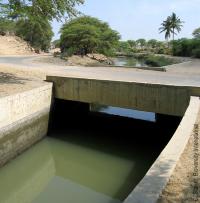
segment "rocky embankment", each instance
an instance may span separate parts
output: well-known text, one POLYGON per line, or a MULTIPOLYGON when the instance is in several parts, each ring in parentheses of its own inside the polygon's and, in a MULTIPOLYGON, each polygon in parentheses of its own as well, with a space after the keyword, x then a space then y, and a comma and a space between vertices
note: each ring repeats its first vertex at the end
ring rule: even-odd
POLYGON ((101 63, 107 64, 108 65, 112 65, 113 63, 113 61, 109 58, 102 54, 87 54, 87 58, 88 57, 101 63))

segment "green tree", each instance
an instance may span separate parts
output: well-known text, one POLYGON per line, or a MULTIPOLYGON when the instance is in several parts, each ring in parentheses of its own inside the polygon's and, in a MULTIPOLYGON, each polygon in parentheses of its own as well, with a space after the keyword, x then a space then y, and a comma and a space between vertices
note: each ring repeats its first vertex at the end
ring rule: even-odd
POLYGON ((177 35, 176 30, 179 33, 180 32, 182 27, 183 27, 183 21, 181 21, 179 17, 174 13, 172 13, 172 15, 167 17, 167 19, 162 23, 160 29, 159 27, 160 33, 165 32, 165 39, 168 41, 171 36, 172 33, 173 40, 174 42, 174 36, 177 35))
POLYGON ((120 41, 118 44, 117 49, 116 47, 116 52, 120 52, 119 53, 127 55, 131 53, 132 51, 130 43, 127 41, 120 41))
POLYGON ((192 34, 193 34, 194 38, 200 39, 200 27, 196 29, 195 29, 192 34))
POLYGON ((152 39, 147 42, 147 43, 150 48, 156 48, 158 43, 158 41, 154 39, 152 39))
POLYGON ((127 41, 131 48, 135 48, 136 44, 136 41, 132 40, 129 40, 127 41))
POLYGON ((4 18, 0 18, 0 35, 6 35, 8 32, 8 34, 16 32, 15 31, 15 22, 11 20, 4 18))
POLYGON ((165 38, 167 41, 168 42, 170 37, 171 37, 172 30, 171 23, 171 18, 168 16, 166 20, 162 22, 164 23, 161 24, 161 27, 159 29, 160 33, 165 32, 165 38))
POLYGON ((29 42, 31 46, 32 46, 36 49, 41 50, 39 49, 46 51, 49 49, 51 40, 53 35, 52 29, 50 24, 48 20, 44 18, 45 19, 39 18, 33 18, 31 19, 21 19, 17 21, 16 26, 16 35, 22 38, 28 42, 29 42))
POLYGON ((67 15, 68 16, 74 16, 78 14, 78 12, 76 9, 76 5, 79 4, 83 4, 85 0, 32 0, 12 0, 4 1, 0 0, 0 7, 1 15, 7 16, 14 19, 17 18, 22 17, 26 18, 31 16, 34 17, 39 17, 37 16, 43 17, 49 20, 55 19, 59 20, 63 17, 67 15))
POLYGON ((146 45, 146 40, 142 38, 140 39, 139 39, 135 42, 142 48, 144 48, 146 45))
POLYGON ((197 38, 192 39, 182 38, 183 39, 176 40, 174 41, 173 46, 173 55, 177 56, 181 56, 194 57, 200 58, 200 39, 195 39, 197 38))
POLYGON ((111 29, 107 23, 101 21, 96 18, 91 17, 87 16, 82 16, 84 17, 80 17, 70 20, 69 22, 65 23, 61 29, 61 36, 60 41, 61 51, 63 52, 67 52, 71 54, 77 53, 78 54, 85 54, 94 52, 101 53, 108 55, 112 53, 113 48, 117 45, 120 38, 119 33, 111 29))
POLYGON ((176 35, 178 34, 174 31, 177 31, 179 33, 180 32, 182 27, 183 27, 183 24, 184 22, 180 20, 180 18, 174 13, 173 12, 170 18, 171 20, 171 27, 172 31, 173 41, 174 41, 175 34, 176 35))

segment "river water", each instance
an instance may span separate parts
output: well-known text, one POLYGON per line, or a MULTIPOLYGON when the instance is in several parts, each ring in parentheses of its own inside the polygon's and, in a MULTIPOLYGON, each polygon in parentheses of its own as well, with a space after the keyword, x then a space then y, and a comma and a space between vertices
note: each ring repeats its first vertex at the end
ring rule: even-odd
MULTIPOLYGON (((178 121, 170 117, 167 127, 163 123, 158 124, 154 122, 145 121, 113 115, 112 116, 108 106, 108 111, 100 107, 95 109, 102 112, 98 113, 93 111, 86 115, 79 115, 77 111, 72 115, 62 117, 60 111, 55 117, 49 133, 47 137, 37 144, 0 169, 0 202, 7 203, 26 203, 30 202, 39 203, 121 203, 140 181, 171 137, 176 128, 178 121)), ((147 120, 154 120, 154 114, 146 114, 147 120)), ((145 113, 141 112, 140 119, 145 119, 145 113)), ((140 114, 138 111, 136 117, 140 114)))

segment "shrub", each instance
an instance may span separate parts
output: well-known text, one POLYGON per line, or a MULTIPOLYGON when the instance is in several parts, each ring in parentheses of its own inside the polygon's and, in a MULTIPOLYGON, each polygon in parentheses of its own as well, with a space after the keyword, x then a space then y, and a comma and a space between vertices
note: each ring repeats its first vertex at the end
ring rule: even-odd
POLYGON ((146 62, 144 62, 148 65, 155 67, 160 67, 168 65, 171 65, 175 63, 176 62, 172 59, 167 58, 163 56, 153 56, 151 55, 146 58, 146 62))
POLYGON ((182 38, 184 39, 175 40, 173 43, 173 49, 172 49, 174 57, 175 56, 180 56, 189 57, 193 56, 194 57, 198 57, 198 52, 200 51, 198 51, 200 47, 200 39, 190 39, 182 38))
POLYGON ((192 56, 198 58, 200 58, 200 48, 195 48, 197 49, 192 50, 192 56))
POLYGON ((14 21, 3 18, 0 18, 0 35, 6 35, 7 33, 9 34, 13 34, 15 31, 15 26, 16 26, 14 21))

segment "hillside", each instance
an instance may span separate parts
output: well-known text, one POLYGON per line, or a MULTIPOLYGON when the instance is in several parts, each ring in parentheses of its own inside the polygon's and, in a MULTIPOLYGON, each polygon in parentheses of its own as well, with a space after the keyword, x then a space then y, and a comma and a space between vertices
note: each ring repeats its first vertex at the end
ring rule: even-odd
POLYGON ((26 42, 20 38, 15 36, 1 36, 0 34, 0 55, 26 55, 33 54, 35 53, 33 48, 26 42))

